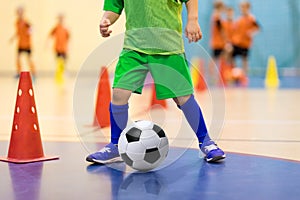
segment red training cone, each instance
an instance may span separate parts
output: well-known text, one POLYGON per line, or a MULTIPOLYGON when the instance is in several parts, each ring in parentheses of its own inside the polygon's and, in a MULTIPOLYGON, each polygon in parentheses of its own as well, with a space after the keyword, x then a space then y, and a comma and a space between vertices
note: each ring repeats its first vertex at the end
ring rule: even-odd
POLYGON ((95 111, 94 121, 93 125, 95 126, 106 127, 110 126, 110 122, 109 105, 111 101, 111 89, 109 81, 109 77, 108 72, 106 67, 102 67, 101 70, 100 75, 100 79, 98 83, 98 88, 96 104, 95 111))
POLYGON ((16 163, 26 163, 58 159, 58 157, 45 157, 44 154, 41 140, 36 108, 31 78, 29 72, 21 72, 18 89, 15 110, 10 143, 8 152, 8 156, 5 158, 0 158, 1 161, 16 163))
POLYGON ((196 86, 196 90, 199 91, 203 91, 207 89, 207 87, 204 76, 205 76, 204 63, 202 59, 200 59, 199 58, 198 63, 197 67, 198 65, 199 75, 199 79, 196 86))
POLYGON ((224 58, 221 58, 220 63, 220 75, 219 84, 225 86, 227 86, 229 81, 231 80, 232 76, 232 67, 229 63, 228 64, 224 58))
POLYGON ((155 105, 159 105, 163 107, 163 108, 167 108, 167 103, 165 99, 161 100, 158 100, 156 97, 155 83, 154 85, 153 83, 152 89, 152 93, 151 106, 150 104, 151 108, 155 105))

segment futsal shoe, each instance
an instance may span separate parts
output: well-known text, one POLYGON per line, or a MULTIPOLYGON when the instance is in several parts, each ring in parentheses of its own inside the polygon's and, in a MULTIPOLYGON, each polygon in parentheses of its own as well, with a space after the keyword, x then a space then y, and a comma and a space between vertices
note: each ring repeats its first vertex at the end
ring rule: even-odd
POLYGON ((215 141, 210 140, 205 142, 201 145, 201 150, 205 155, 204 159, 208 162, 216 162, 220 160, 225 159, 226 155, 225 154, 214 142, 215 141))
POLYGON ((99 151, 89 155, 86 157, 86 161, 96 163, 103 164, 107 164, 117 162, 121 162, 123 161, 119 154, 118 147, 112 143, 110 143, 108 144, 100 150, 99 151))

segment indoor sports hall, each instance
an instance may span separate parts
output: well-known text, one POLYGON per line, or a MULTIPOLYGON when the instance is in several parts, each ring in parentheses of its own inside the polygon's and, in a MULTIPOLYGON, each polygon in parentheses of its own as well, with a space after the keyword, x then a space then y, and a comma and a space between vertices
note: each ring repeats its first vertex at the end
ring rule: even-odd
POLYGON ((0 39, 0 200, 48 200, 57 199, 94 200, 177 199, 198 200, 203 199, 214 200, 253 199, 270 200, 284 199, 297 200, 300 195, 300 110, 298 105, 300 98, 300 11, 300 2, 293 0, 225 0, 221 1, 199 0, 198 19, 203 36, 199 42, 189 42, 184 32, 188 22, 188 12, 184 2, 175 0, 158 0, 171 6, 182 5, 183 38, 186 58, 194 87, 194 96, 202 110, 210 136, 226 154, 226 158, 214 163, 205 161, 204 154, 199 152, 199 142, 184 115, 172 99, 157 100, 153 79, 150 74, 146 75, 142 94, 132 94, 129 103, 129 114, 128 125, 140 120, 148 120, 162 128, 168 138, 169 148, 167 157, 159 166, 147 172, 135 170, 122 161, 104 165, 85 161, 88 155, 101 149, 110 141, 110 130, 111 124, 109 110, 115 71, 125 38, 126 22, 124 11, 116 23, 110 27, 110 37, 104 38, 99 34, 99 25, 103 12, 104 0, 79 1, 39 0, 21 0, 7 1, 1 0, 0 15, 1 32, 0 39), (243 5, 247 5, 251 23, 243 21, 243 5), (219 37, 224 40, 221 54, 213 44, 219 37), (249 45, 236 52, 238 38, 241 42, 250 41, 249 45), (241 40, 241 31, 251 26, 241 40))

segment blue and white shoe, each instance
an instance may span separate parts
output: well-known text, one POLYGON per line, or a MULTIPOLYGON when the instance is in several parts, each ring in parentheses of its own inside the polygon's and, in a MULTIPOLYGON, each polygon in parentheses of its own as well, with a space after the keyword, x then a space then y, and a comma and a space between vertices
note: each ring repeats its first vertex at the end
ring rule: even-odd
POLYGON ((118 147, 112 143, 110 143, 108 144, 100 150, 99 151, 89 155, 86 157, 86 161, 96 163, 103 164, 107 164, 117 162, 121 162, 123 161, 119 154, 118 147))
POLYGON ((205 155, 204 159, 208 162, 216 162, 218 161, 226 158, 226 154, 216 145, 214 141, 210 140, 205 142, 204 142, 201 147, 201 150, 205 155))

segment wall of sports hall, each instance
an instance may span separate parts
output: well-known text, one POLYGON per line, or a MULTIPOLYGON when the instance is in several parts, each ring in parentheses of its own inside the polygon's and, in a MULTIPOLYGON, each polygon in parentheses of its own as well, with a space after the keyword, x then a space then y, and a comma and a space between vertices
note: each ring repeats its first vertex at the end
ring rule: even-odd
MULTIPOLYGON (((100 18, 102 14, 103 0, 76 1, 66 0, 9 0, 11 1, 1 0, 0 13, 0 23, 1 27, 0 36, 0 74, 4 75, 15 73, 15 64, 16 44, 9 43, 9 38, 13 35, 15 26, 16 16, 16 8, 22 4, 25 8, 25 15, 32 25, 33 58, 35 62, 38 73, 47 73, 55 71, 55 60, 52 47, 46 44, 46 40, 49 32, 56 22, 56 17, 58 13, 64 13, 66 17, 65 23, 70 30, 71 36, 69 51, 68 69, 76 73, 89 54, 100 44, 105 40, 99 36, 98 26, 100 18)), ((265 73, 268 57, 273 54, 276 59, 280 75, 291 75, 300 74, 300 26, 299 22, 300 14, 300 1, 292 0, 249 0, 252 5, 252 11, 261 26, 261 30, 255 35, 253 46, 250 52, 250 74, 261 76, 265 73)), ((210 52, 209 44, 210 26, 210 18, 212 10, 212 0, 199 0, 199 21, 201 25, 204 36, 203 40, 199 43, 208 52, 210 52)), ((119 21, 112 27, 114 35, 121 33, 125 30, 124 24, 125 20, 124 14, 119 21)), ((242 0, 224 0, 224 4, 234 7, 236 16, 239 15, 238 3, 242 0)), ((186 11, 184 8, 183 15, 183 21, 186 22, 186 11)), ((193 51, 192 47, 186 51, 193 51)))

